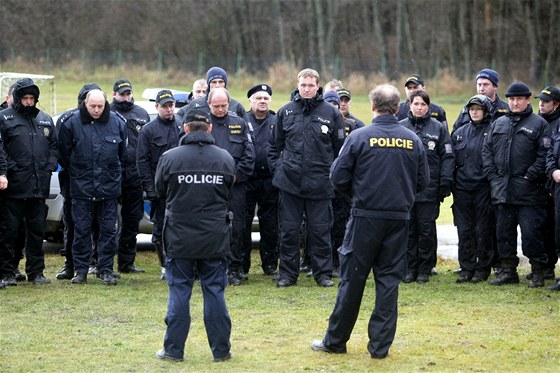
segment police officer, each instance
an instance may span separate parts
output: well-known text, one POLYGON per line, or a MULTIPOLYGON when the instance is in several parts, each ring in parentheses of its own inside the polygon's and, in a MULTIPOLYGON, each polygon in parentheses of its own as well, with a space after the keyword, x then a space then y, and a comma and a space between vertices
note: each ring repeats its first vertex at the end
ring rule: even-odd
POLYGON ((279 217, 280 229, 279 243, 280 261, 280 268, 277 287, 295 286, 299 273, 300 254, 299 249, 300 228, 305 214, 307 242, 310 253, 314 278, 320 287, 329 287, 334 285, 331 279, 332 273, 332 258, 330 236, 330 227, 332 223, 332 213, 331 200, 334 194, 332 186, 328 179, 328 171, 345 138, 342 117, 337 109, 323 100, 322 89, 319 85, 319 74, 313 69, 304 69, 298 73, 298 87, 292 94, 293 99, 278 111, 277 125, 273 127, 268 152, 268 161, 273 173, 273 183, 280 191, 279 217))
MULTIPOLYGON (((492 107, 493 109, 491 122, 507 113, 508 109, 508 104, 499 98, 498 93, 497 95, 499 80, 499 75, 494 69, 485 68, 478 73, 475 80, 476 80, 477 94, 487 96, 491 101, 492 107)), ((468 109, 465 105, 454 124, 452 132, 464 125, 471 122, 468 109)))
MULTIPOLYGON (((56 275, 56 279, 61 280, 71 280, 74 276, 74 267, 72 251, 74 236, 74 222, 72 218, 72 209, 71 211, 72 202, 70 192, 70 180, 69 169, 61 167, 58 173, 60 192, 63 197, 62 219, 64 227, 63 230, 63 245, 60 254, 65 257, 65 262, 64 266, 56 275)), ((86 83, 81 89, 78 94, 77 99, 78 106, 61 114, 57 121, 55 131, 57 137, 62 124, 69 119, 72 115, 82 104, 85 99, 88 92, 94 89, 102 89, 95 83, 86 83)))
POLYGON ((431 101, 426 91, 418 90, 410 94, 409 100, 410 104, 410 110, 408 119, 400 120, 400 124, 413 131, 420 137, 426 151, 430 170, 430 184, 425 190, 417 195, 411 214, 410 225, 410 231, 407 256, 408 265, 407 274, 403 282, 408 283, 415 281, 419 283, 428 282, 431 270, 435 265, 437 247, 436 228, 436 220, 439 216, 440 204, 450 194, 453 180, 454 162, 454 156, 449 133, 446 127, 431 116, 429 109, 431 101))
MULTIPOLYGON (((6 189, 8 185, 8 181, 6 176, 7 174, 7 164, 6 155, 3 148, 3 143, 1 131, 0 132, 0 192, 6 189)), ((5 289, 6 285, 0 277, 0 289, 5 289)), ((0 206, 2 202, 2 197, 0 195, 0 206)), ((0 226, 3 226, 2 220, 0 220, 0 226)), ((0 214, 0 219, 4 219, 3 218, 0 214)))
POLYGON ((247 96, 251 104, 251 110, 246 114, 253 131, 253 137, 255 153, 255 164, 254 171, 246 184, 246 220, 244 234, 243 269, 246 274, 250 269, 252 242, 251 236, 253 216, 258 205, 257 215, 259 219, 259 227, 260 237, 259 248, 262 269, 265 275, 277 275, 278 259, 278 248, 277 244, 278 232, 278 189, 272 185, 272 177, 267 160, 267 152, 271 129, 276 123, 276 114, 268 108, 272 99, 272 88, 266 84, 257 84, 247 91, 247 96))
POLYGON ((496 219, 497 243, 501 271, 496 278, 490 281, 490 285, 501 285, 520 282, 516 269, 519 262, 517 254, 517 226, 520 225, 523 253, 529 260, 533 275, 529 284, 531 288, 544 286, 543 270, 548 262, 543 243, 543 231, 546 214, 545 166, 547 151, 550 144, 550 130, 547 122, 542 118, 534 114, 530 103, 531 93, 527 85, 521 82, 514 82, 504 94, 508 99, 509 110, 505 116, 499 118, 494 122, 483 147, 483 161, 484 173, 490 181, 492 203, 495 207, 496 219))
POLYGON ((164 202, 158 199, 155 192, 154 178, 156 169, 159 159, 164 152, 177 146, 182 130, 180 129, 181 123, 174 114, 175 106, 175 100, 173 94, 168 90, 160 90, 156 96, 156 109, 158 112, 158 116, 143 127, 139 134, 137 149, 137 164, 138 172, 145 198, 149 200, 151 204, 150 217, 153 223, 152 234, 152 242, 155 247, 161 267, 161 278, 165 279, 165 256, 162 244, 161 232, 163 227, 164 220, 165 206, 164 202))
POLYGON ((139 133, 142 127, 149 122, 150 118, 146 110, 139 106, 134 104, 133 90, 130 81, 126 79, 119 79, 113 85, 113 100, 110 106, 112 111, 119 113, 126 119, 128 141, 123 172, 122 196, 120 200, 121 206, 121 218, 120 233, 118 243, 118 271, 124 273, 135 273, 144 272, 144 270, 137 268, 134 263, 136 255, 136 247, 139 222, 142 218, 144 211, 141 185, 136 164, 136 153, 139 133))
POLYGON ((455 166, 453 194, 454 198, 452 209, 459 240, 458 249, 459 263, 461 267, 460 277, 455 281, 459 283, 471 282, 476 283, 488 280, 494 258, 494 246, 493 242, 495 221, 490 198, 490 184, 482 169, 482 148, 484 140, 489 132, 494 111, 490 99, 483 95, 477 95, 470 98, 466 106, 469 111, 471 122, 457 129, 451 137, 456 158, 455 166))
POLYGON ((224 290, 227 285, 226 266, 226 257, 229 251, 229 228, 227 219, 229 196, 236 173, 234 160, 228 152, 214 145, 214 140, 210 134, 212 127, 206 114, 186 117, 187 124, 185 128, 186 136, 182 137, 180 146, 163 154, 157 167, 155 179, 157 193, 165 205, 166 222, 163 234, 163 240, 166 252, 167 281, 169 286, 169 299, 165 322, 167 326, 163 348, 156 353, 156 358, 177 361, 183 361, 185 344, 190 328, 190 299, 196 271, 200 279, 204 302, 204 321, 209 343, 215 362, 225 361, 231 357, 230 348, 231 321, 226 305, 224 290))
MULTIPOLYGON (((246 222, 246 185, 249 178, 253 173, 255 162, 255 152, 249 128, 245 120, 228 110, 230 99, 228 91, 224 88, 213 88, 208 95, 208 103, 210 110, 210 119, 213 127, 212 134, 217 146, 228 151, 235 161, 236 169, 236 182, 232 189, 229 200, 229 208, 233 214, 230 263, 228 270, 228 280, 231 285, 237 286, 246 281, 248 277, 244 271, 243 264, 244 242, 243 235, 246 222)), ((199 108, 186 113, 193 114, 197 112, 205 113, 205 109, 199 108)))
MULTIPOLYGON (((210 113, 210 109, 208 103, 208 96, 211 91, 216 88, 227 88, 228 82, 228 76, 224 69, 217 67, 211 67, 206 74, 206 80, 208 89, 205 96, 192 100, 188 105, 183 107, 178 111, 177 116, 182 120, 190 110, 196 110, 200 113, 200 110, 210 113)), ((244 106, 234 99, 230 99, 229 110, 233 112, 240 117, 246 119, 246 112, 244 106)))
MULTIPOLYGON (((542 90, 538 97, 540 98, 539 109, 539 115, 543 117, 549 124, 552 136, 551 145, 547 157, 547 174, 550 181, 550 185, 549 189, 552 195, 552 204, 549 196, 547 200, 547 220, 545 232, 545 249, 547 253, 548 262, 544 270, 544 279, 554 278, 554 268, 560 254, 560 220, 560 212, 558 196, 560 190, 557 186, 560 179, 558 172, 554 173, 558 168, 559 146, 560 137, 559 133, 560 121, 560 90, 553 86, 548 86, 542 90), (552 249, 551 238, 554 238, 554 252, 552 249)), ((556 284, 548 288, 552 290, 560 290, 560 279, 557 279, 556 284)))
POLYGON ((347 228, 343 246, 340 248, 341 274, 336 303, 330 317, 326 333, 322 341, 313 341, 312 350, 336 353, 346 353, 346 346, 358 316, 367 278, 373 269, 376 293, 374 309, 368 325, 369 341, 367 347, 372 359, 382 359, 386 357, 395 336, 397 321, 398 286, 405 272, 408 223, 410 213, 416 194, 427 186, 429 181, 429 171, 423 144, 413 132, 399 125, 395 117, 400 97, 398 90, 391 85, 379 85, 369 95, 372 104, 373 120, 371 125, 350 133, 338 157, 331 166, 331 180, 337 190, 352 197, 352 215, 347 228))
MULTIPOLYGON (((333 261, 333 277, 339 277, 339 264, 338 249, 342 244, 346 224, 350 216, 351 200, 348 196, 342 194, 335 190, 333 200, 332 198, 333 220, 333 224, 331 230, 331 241, 333 261)), ((323 97, 325 101, 330 103, 340 110, 342 100, 337 91, 331 91, 324 93, 323 97)), ((363 123, 358 122, 343 115, 343 119, 346 137, 355 129, 363 127, 363 123)), ((347 90, 339 90, 346 94, 347 90)))
MULTIPOLYGON (((426 91, 425 87, 424 80, 419 74, 411 74, 407 79, 405 83, 405 89, 407 100, 403 101, 399 106, 399 110, 397 114, 397 120, 403 120, 407 118, 410 111, 410 96, 413 92, 420 91, 426 91)), ((445 111, 442 107, 434 103, 430 103, 428 111, 431 117, 432 117, 440 122, 447 128, 447 120, 445 111)))
POLYGON ((350 109, 352 104, 351 98, 351 94, 349 90, 345 88, 342 88, 337 90, 340 100, 340 108, 339 108, 345 122, 350 123, 355 123, 355 128, 360 128, 365 126, 363 122, 359 119, 350 113, 350 109))
POLYGON ((0 272, 6 285, 16 285, 14 262, 15 245, 20 227, 25 226, 26 273, 28 281, 38 284, 42 284, 51 282, 43 274, 45 266, 43 244, 43 235, 46 222, 46 209, 45 200, 49 194, 51 173, 57 169, 57 147, 52 118, 36 107, 41 92, 31 79, 25 78, 17 81, 13 91, 13 106, 2 111, 0 121, 0 131, 6 156, 9 161, 5 176, 9 182, 3 193, 4 199, 1 214, 3 221, 0 234, 0 272))
POLYGON ((58 137, 59 141, 60 161, 63 168, 69 170, 70 178, 70 193, 72 201, 72 215, 74 224, 73 258, 76 275, 71 279, 73 284, 86 284, 92 245, 92 226, 95 218, 99 227, 99 235, 97 247, 98 260, 97 264, 98 272, 101 282, 107 285, 117 285, 117 280, 113 274, 114 257, 117 251, 116 238, 117 201, 121 194, 122 182, 122 165, 124 160, 127 139, 125 122, 121 117, 111 111, 104 92, 97 89, 88 92, 84 101, 77 111, 60 126, 58 137))

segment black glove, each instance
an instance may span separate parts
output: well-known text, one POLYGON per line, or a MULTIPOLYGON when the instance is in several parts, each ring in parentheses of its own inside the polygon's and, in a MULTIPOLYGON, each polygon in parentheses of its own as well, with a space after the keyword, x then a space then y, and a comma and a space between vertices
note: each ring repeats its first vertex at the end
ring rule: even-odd
POLYGON ((440 202, 443 202, 446 197, 450 196, 451 192, 451 185, 449 184, 441 184, 439 188, 439 192, 440 202))
POLYGON ((143 192, 143 199, 151 201, 157 200, 157 197, 154 189, 148 189, 143 192))

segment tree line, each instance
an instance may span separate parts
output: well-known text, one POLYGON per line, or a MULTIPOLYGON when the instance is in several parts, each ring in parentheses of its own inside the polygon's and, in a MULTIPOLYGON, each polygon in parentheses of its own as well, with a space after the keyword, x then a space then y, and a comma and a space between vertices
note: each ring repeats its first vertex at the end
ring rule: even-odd
POLYGON ((381 73, 392 79, 398 75, 418 72, 427 77, 434 77, 444 68, 459 78, 470 79, 480 68, 493 67, 506 79, 520 79, 534 85, 554 84, 560 73, 556 33, 560 2, 553 0, 396 0, 392 1, 356 0, 220 0, 205 1, 185 0, 0 0, 0 19, 3 29, 0 45, 0 63, 15 57, 58 65, 81 59, 88 53, 87 59, 91 65, 133 63, 178 68, 198 73, 213 65, 220 65, 230 70, 244 69, 251 72, 266 72, 269 67, 280 62, 302 67, 314 67, 327 76, 342 77, 355 73, 381 73))

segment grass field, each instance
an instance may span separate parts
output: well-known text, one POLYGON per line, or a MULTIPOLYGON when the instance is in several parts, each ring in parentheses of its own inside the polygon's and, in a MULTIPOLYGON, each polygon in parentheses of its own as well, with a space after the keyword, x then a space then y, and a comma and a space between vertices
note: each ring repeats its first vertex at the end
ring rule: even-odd
MULTIPOLYGON (((560 296, 545 289, 528 289, 526 279, 519 285, 493 287, 486 284, 454 284, 456 262, 439 262, 439 274, 426 284, 402 284, 400 290, 398 331, 390 354, 386 360, 371 360, 367 351, 367 324, 374 302, 374 285, 368 282, 360 315, 348 346, 348 355, 333 355, 314 352, 310 349, 311 340, 322 338, 336 297, 336 288, 318 288, 312 279, 301 275, 297 286, 285 289, 276 288, 269 277, 262 276, 255 251, 249 281, 245 286, 227 288, 226 296, 232 321, 232 359, 224 364, 212 363, 203 324, 200 287, 195 287, 191 304, 193 321, 187 345, 184 363, 171 363, 154 359, 155 350, 161 348, 165 330, 164 317, 166 311, 167 287, 159 278, 159 269, 154 252, 140 252, 136 264, 148 271, 144 274, 124 275, 116 287, 107 287, 91 276, 85 286, 71 285, 67 280, 41 286, 22 284, 0 292, 0 372, 145 372, 162 371, 223 372, 354 372, 378 371, 395 372, 456 372, 460 371, 531 372, 557 372, 560 362, 558 339, 560 335, 560 296)), ((59 255, 48 254, 46 276, 52 279, 64 261, 59 255)))

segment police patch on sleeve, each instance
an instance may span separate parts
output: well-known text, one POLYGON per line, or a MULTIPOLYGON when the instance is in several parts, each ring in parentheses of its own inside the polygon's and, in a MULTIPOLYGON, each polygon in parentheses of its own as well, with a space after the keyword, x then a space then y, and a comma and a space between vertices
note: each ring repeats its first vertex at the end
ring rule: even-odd
POLYGON ((451 144, 445 144, 445 150, 446 154, 450 154, 453 153, 452 146, 451 144))
POLYGON ((549 148, 551 144, 551 138, 547 137, 544 137, 543 140, 543 144, 545 148, 549 148))
POLYGON ((344 127, 343 129, 339 129, 338 132, 338 139, 344 139, 345 135, 345 132, 344 127))

